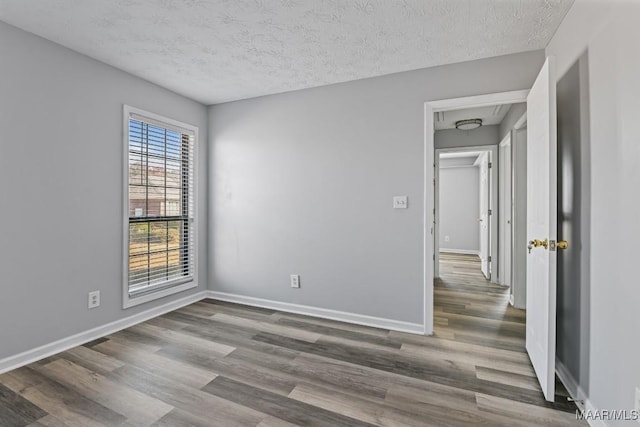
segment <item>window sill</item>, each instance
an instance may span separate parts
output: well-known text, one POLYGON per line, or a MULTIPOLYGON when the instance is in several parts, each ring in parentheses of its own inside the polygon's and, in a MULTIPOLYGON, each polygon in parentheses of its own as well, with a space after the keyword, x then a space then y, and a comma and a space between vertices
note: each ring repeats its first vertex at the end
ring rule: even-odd
POLYGON ((130 296, 128 292, 124 294, 123 309, 125 309, 149 302, 184 291, 195 288, 198 286, 195 280, 191 280, 188 282, 161 289, 157 291, 149 291, 148 293, 144 293, 138 296, 130 296))

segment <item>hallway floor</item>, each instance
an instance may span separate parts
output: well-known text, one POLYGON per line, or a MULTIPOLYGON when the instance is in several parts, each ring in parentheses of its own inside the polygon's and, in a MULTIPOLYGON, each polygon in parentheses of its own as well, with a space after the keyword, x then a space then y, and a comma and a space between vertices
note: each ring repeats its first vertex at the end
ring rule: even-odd
MULTIPOLYGON (((512 372, 498 372, 494 375, 489 375, 485 367, 477 366, 478 377, 517 387, 541 391, 527 355, 525 345, 526 323, 526 310, 515 308, 509 304, 509 288, 493 283, 486 279, 481 270, 480 259, 475 255, 440 253, 439 277, 435 282, 435 297, 434 336, 466 344, 472 349, 479 350, 478 345, 487 348, 491 348, 497 354, 510 354, 521 360, 521 366, 512 372)), ((567 402, 568 392, 556 376, 556 403, 551 405, 574 408, 574 405, 567 402)))

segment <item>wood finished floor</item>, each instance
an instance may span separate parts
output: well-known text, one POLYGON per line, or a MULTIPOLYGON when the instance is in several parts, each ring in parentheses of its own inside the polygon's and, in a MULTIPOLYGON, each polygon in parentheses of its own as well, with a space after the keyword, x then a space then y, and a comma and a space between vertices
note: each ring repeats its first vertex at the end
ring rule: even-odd
POLYGON ((435 291, 436 325, 435 337, 426 337, 208 300, 203 301, 0 376, 0 426, 246 426, 273 427, 299 425, 348 426, 541 426, 577 425, 574 406, 561 396, 551 405, 543 399, 524 348, 524 313, 509 306, 505 289, 489 283, 480 275, 478 261, 472 257, 444 255, 435 291))

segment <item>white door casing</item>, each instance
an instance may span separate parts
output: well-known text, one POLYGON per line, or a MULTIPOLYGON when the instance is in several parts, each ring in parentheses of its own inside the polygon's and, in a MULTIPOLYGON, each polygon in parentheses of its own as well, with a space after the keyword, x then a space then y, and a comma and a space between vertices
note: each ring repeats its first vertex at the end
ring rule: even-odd
POLYGON ((512 248, 512 210, 513 206, 512 199, 512 177, 511 146, 511 136, 509 131, 499 146, 499 243, 499 257, 498 261, 499 279, 500 284, 506 286, 511 286, 512 248))
POLYGON ((434 190, 434 214, 432 227, 434 231, 433 233, 434 237, 433 239, 434 243, 434 278, 439 278, 439 267, 440 257, 439 253, 440 249, 439 244, 439 224, 440 220, 439 211, 439 199, 440 195, 439 188, 440 184, 439 169, 440 159, 436 149, 436 153, 434 156, 434 166, 433 173, 434 178, 433 182, 434 190))
POLYGON ((505 181, 505 228, 504 251, 505 254, 503 284, 510 287, 512 286, 512 246, 513 224, 513 191, 512 187, 513 179, 511 140, 509 138, 509 142, 505 148, 505 170, 507 174, 505 181))
POLYGON ((424 187, 423 198, 423 248, 424 258, 423 278, 424 300, 423 310, 424 332, 427 336, 433 334, 433 321, 434 307, 433 303, 434 281, 434 231, 433 227, 434 215, 434 200, 433 185, 434 173, 433 169, 435 146, 434 136, 435 134, 433 113, 440 111, 448 111, 465 108, 491 106, 524 102, 530 90, 516 90, 507 92, 493 93, 446 99, 426 101, 424 105, 424 174, 423 183, 424 187))
POLYGON ((557 143, 555 63, 553 57, 548 57, 543 66, 527 98, 527 238, 531 249, 527 257, 526 344, 526 348, 546 399, 550 401, 554 401, 555 387, 556 267, 556 255, 554 242, 556 238, 557 218, 557 143), (535 240, 547 241, 548 249, 542 245, 535 247, 530 243, 535 240))
POLYGON ((490 190, 489 167, 489 152, 481 153, 481 158, 479 162, 480 186, 479 190, 480 194, 479 218, 480 250, 481 270, 485 277, 490 280, 491 276, 490 263, 489 259, 490 255, 490 218, 489 214, 490 204, 490 190))

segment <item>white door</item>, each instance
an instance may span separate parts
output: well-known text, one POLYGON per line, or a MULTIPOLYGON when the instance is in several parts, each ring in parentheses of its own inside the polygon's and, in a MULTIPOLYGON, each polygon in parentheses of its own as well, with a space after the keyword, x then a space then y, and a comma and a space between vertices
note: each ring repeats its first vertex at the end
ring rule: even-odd
POLYGON ((555 68, 553 58, 547 58, 527 98, 527 116, 527 235, 529 252, 527 256, 526 348, 546 399, 550 401, 554 401, 555 385, 556 291, 556 258, 555 245, 557 222, 557 164, 556 87, 555 68))
POLYGON ((490 257, 490 219, 489 215, 490 203, 489 154, 488 151, 481 154, 479 165, 480 171, 480 197, 479 218, 480 250, 481 268, 482 272, 487 279, 491 280, 490 257))

